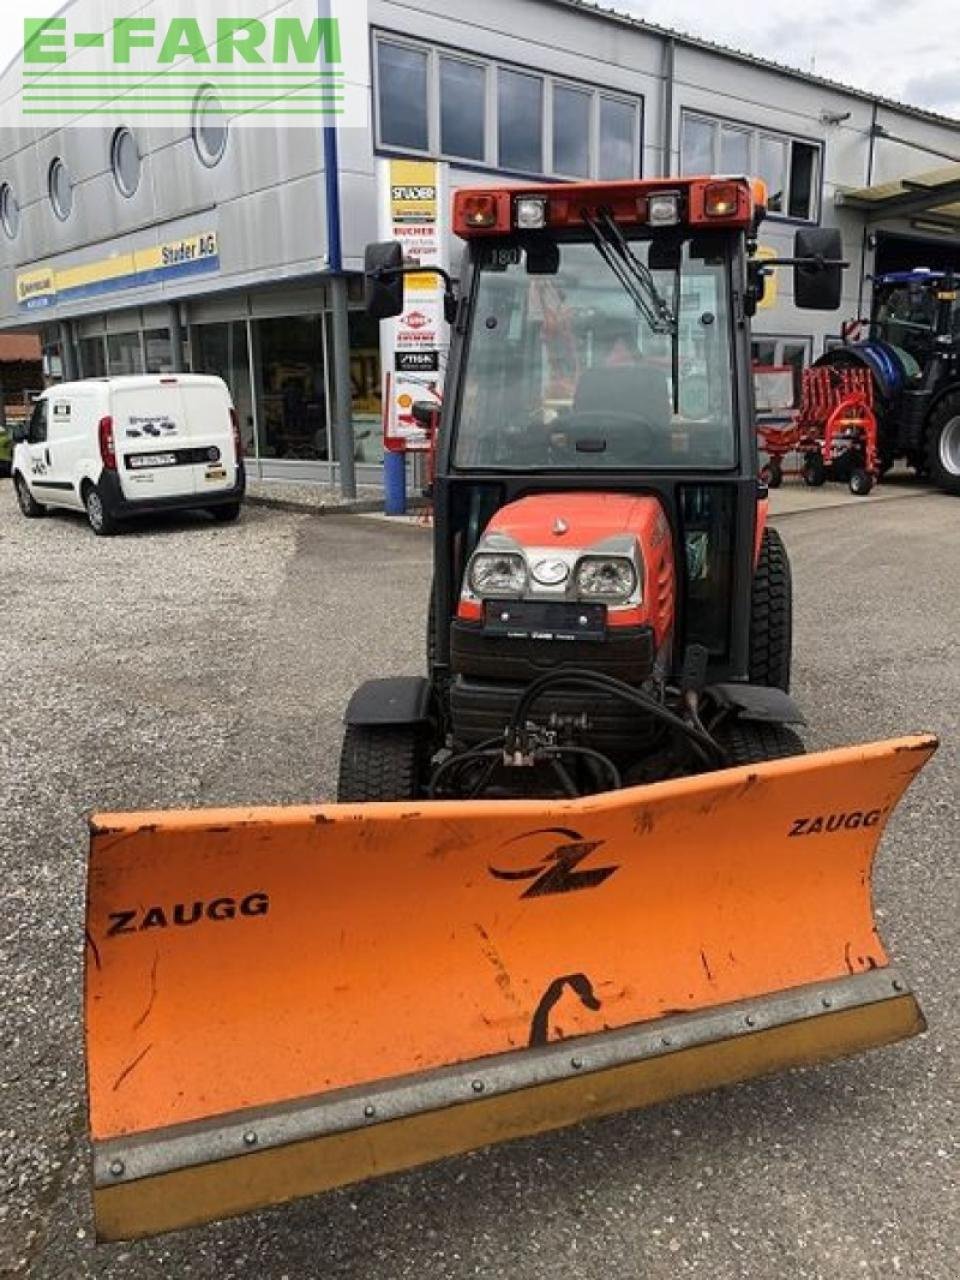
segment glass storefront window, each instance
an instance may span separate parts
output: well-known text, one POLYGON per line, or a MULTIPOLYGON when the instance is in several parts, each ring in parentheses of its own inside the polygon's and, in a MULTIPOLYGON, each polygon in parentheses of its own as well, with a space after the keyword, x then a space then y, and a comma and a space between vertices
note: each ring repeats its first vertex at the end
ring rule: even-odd
POLYGON ((351 386, 352 420, 355 444, 355 461, 363 463, 380 464, 383 454, 382 429, 382 397, 379 324, 363 312, 351 311, 349 315, 350 375, 351 386))
POLYGON ((239 419, 244 455, 252 458, 256 453, 253 406, 250 381, 246 321, 200 325, 193 329, 193 356, 195 364, 194 372, 222 377, 230 391, 239 419))
POLYGON ((264 458, 316 461, 326 461, 330 459, 324 351, 323 324, 320 316, 293 316, 258 321, 260 383, 259 390, 259 457, 264 458))
POLYGON ((158 329, 145 331, 144 336, 146 355, 146 373, 161 374, 173 372, 173 366, 169 329, 158 329))
POLYGON ((105 343, 103 336, 90 337, 79 340, 80 377, 85 378, 104 377, 107 373, 107 367, 105 343))
POLYGON ((107 342, 109 372, 111 376, 120 376, 144 373, 140 335, 139 331, 126 333, 108 335, 107 342))

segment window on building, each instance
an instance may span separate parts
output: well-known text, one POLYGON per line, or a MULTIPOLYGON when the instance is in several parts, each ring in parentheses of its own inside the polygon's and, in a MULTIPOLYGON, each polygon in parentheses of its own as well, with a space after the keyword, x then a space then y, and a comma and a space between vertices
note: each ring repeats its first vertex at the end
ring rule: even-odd
POLYGON ((587 179, 633 178, 641 175, 643 100, 616 94, 587 84, 575 84, 530 70, 460 55, 427 45, 378 35, 375 50, 376 73, 377 143, 381 148, 408 151, 525 174, 587 179))
POLYGON ((639 173, 639 150, 637 138, 638 116, 637 105, 633 102, 601 96, 600 104, 598 178, 605 180, 613 180, 633 177, 639 173))
POLYGON ((5 182, 0 185, 0 222, 7 237, 12 240, 16 238, 19 232, 20 224, 20 208, 13 189, 9 183, 5 182))
POLYGON ((192 135, 197 156, 206 167, 215 167, 225 154, 228 138, 227 112, 217 94, 209 87, 204 87, 197 93, 193 110, 192 135))
POLYGON ((169 330, 165 329, 145 330, 144 337, 144 343, 146 358, 146 372, 153 374, 168 373, 173 371, 172 353, 169 330))
POLYGON ((682 119, 681 152, 681 172, 686 175, 709 173, 742 173, 761 177, 767 185, 770 213, 799 221, 812 222, 820 218, 821 148, 819 144, 684 111, 682 119))
POLYGON ((111 143, 111 166, 115 182, 119 191, 126 197, 132 197, 139 187, 142 163, 138 144, 132 132, 127 128, 121 127, 115 131, 111 143))
POLYGON ((591 118, 593 97, 589 92, 566 85, 555 85, 553 91, 553 170, 556 174, 579 178, 590 177, 591 118))
POLYGON ((485 66, 453 57, 441 56, 439 60, 440 98, 441 152, 449 156, 484 162, 486 153, 485 128, 487 83, 487 72, 485 66))
POLYGON ((380 138, 382 145, 426 152, 430 148, 428 113, 428 55, 425 50, 381 40, 378 44, 378 85, 380 138))
POLYGON ((326 461, 330 458, 323 327, 322 317, 305 315, 257 321, 260 357, 259 413, 259 458, 326 461))
MULTIPOLYGON (((374 464, 381 462, 383 454, 382 419, 382 402, 379 324, 368 317, 365 312, 351 311, 349 315, 349 349, 352 419, 355 447, 355 462, 374 464)), ((332 454, 337 457, 335 446, 332 454)))
POLYGON ((126 333, 110 334, 107 339, 108 370, 111 377, 144 373, 142 350, 139 331, 126 333))
POLYGON ((50 202, 56 216, 59 220, 64 221, 69 217, 73 207, 73 185, 70 173, 65 163, 61 158, 57 157, 52 161, 48 173, 48 193, 50 202))
POLYGON ((794 407, 799 406, 801 397, 803 370, 810 364, 812 357, 812 337, 794 337, 762 336, 754 338, 751 344, 752 361, 755 368, 790 368, 793 372, 794 398, 794 407))
POLYGON ((222 378, 230 391, 239 420, 244 456, 251 457, 256 456, 256 442, 253 405, 251 390, 246 320, 193 326, 191 333, 192 364, 196 373, 215 375, 222 378))
POLYGON ((544 172, 543 141, 543 129, 544 85, 541 77, 500 68, 498 72, 498 163, 500 168, 537 174, 544 172))
POLYGON ((80 366, 80 374, 82 378, 104 377, 107 373, 107 361, 104 337, 100 336, 81 338, 78 345, 80 366))

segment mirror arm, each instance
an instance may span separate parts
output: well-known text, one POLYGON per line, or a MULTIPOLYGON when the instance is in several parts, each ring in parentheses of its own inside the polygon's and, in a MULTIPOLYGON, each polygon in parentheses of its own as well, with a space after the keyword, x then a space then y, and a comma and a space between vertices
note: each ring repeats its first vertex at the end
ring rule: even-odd
POLYGON ((776 258, 757 260, 758 265, 763 269, 768 267, 795 266, 812 268, 818 271, 835 267, 846 269, 850 267, 850 262, 842 259, 827 259, 819 255, 803 258, 792 257, 788 258, 776 258))
POLYGON ((433 274, 443 279, 445 294, 451 297, 455 297, 455 291, 453 278, 445 269, 435 266, 404 265, 398 268, 382 268, 369 274, 370 278, 378 282, 385 281, 398 276, 433 274))

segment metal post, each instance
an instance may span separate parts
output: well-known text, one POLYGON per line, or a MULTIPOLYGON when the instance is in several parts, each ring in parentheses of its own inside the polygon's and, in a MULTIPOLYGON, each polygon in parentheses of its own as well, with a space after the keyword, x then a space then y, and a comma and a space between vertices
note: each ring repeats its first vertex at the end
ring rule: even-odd
POLYGON ((181 320, 179 303, 171 303, 168 308, 168 326, 171 355, 171 372, 180 373, 185 371, 183 356, 183 330, 181 320))
POLYGON ((330 296, 332 325, 333 381, 333 411, 337 459, 339 466, 341 495, 346 499, 354 499, 357 495, 354 453, 355 442, 352 418, 352 401, 350 381, 349 330, 347 279, 342 273, 330 278, 330 296))
POLYGON ((72 327, 70 322, 62 319, 59 323, 59 334, 63 381, 68 382, 77 380, 78 375, 76 352, 73 340, 72 327))

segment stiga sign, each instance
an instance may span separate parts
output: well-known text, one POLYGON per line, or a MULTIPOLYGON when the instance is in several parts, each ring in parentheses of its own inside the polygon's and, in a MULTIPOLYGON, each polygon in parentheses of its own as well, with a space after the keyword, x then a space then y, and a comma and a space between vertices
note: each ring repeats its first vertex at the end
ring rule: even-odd
POLYGON ((8 122, 104 126, 104 117, 123 119, 139 115, 167 117, 227 116, 244 125, 329 123, 361 128, 367 125, 368 43, 366 0, 190 0, 147 0, 131 13, 116 16, 102 0, 77 0, 58 12, 39 12, 24 19, 22 55, 6 77, 19 74, 20 94, 4 94, 6 117, 13 110, 19 117, 8 122))

